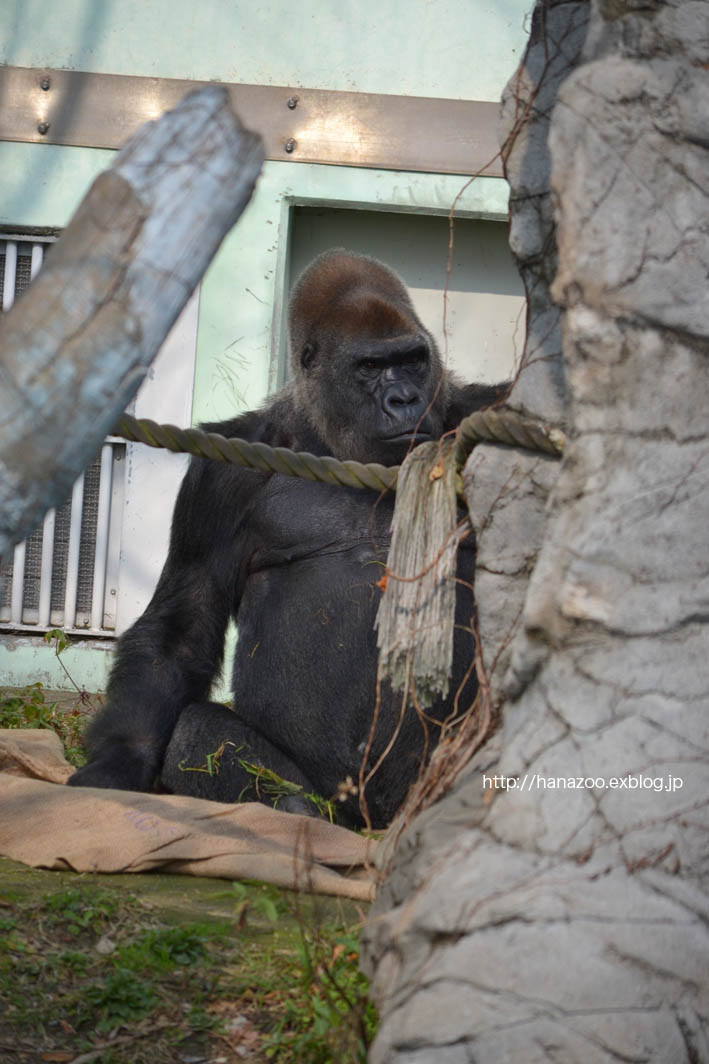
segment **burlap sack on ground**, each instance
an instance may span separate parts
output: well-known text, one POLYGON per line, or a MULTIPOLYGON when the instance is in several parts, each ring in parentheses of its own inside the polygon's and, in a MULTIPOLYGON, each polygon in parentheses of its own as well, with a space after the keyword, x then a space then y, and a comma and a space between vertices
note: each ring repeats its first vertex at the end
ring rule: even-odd
POLYGON ((281 812, 256 803, 224 804, 188 797, 62 786, 74 770, 65 759, 59 738, 49 730, 0 730, 0 855, 36 867, 84 872, 121 873, 155 870, 232 879, 259 879, 282 887, 370 900, 374 891, 373 857, 376 843, 327 821, 281 812))

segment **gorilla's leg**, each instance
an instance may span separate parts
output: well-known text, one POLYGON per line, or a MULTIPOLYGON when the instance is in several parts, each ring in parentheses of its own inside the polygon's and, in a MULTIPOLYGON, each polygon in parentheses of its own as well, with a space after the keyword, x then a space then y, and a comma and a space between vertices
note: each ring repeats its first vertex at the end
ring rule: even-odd
POLYGON ((285 811, 318 816, 318 808, 305 796, 315 791, 312 784, 290 759, 258 732, 243 723, 235 713, 222 704, 204 702, 190 704, 181 712, 165 755, 160 781, 163 787, 172 793, 204 798, 221 802, 258 801, 285 811))

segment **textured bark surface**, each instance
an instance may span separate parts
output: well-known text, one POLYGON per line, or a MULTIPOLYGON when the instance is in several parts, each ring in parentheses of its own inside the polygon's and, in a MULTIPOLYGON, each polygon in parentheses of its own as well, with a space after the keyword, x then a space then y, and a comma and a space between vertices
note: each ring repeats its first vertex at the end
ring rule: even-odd
POLYGON ((709 4, 602 1, 538 5, 523 74, 509 84, 512 92, 545 105, 527 107, 523 130, 507 160, 513 200, 512 240, 530 293, 529 338, 512 405, 568 422, 572 437, 559 470, 546 460, 478 447, 466 470, 468 497, 479 536, 478 598, 484 662, 502 709, 502 728, 473 760, 446 798, 417 819, 401 838, 367 931, 366 956, 383 1019, 372 1062, 467 1062, 709 1062, 709 865, 706 816, 709 775, 709 567, 706 536, 709 525, 709 306, 708 293, 709 4), (563 369, 547 289, 557 267, 544 182, 550 177, 556 214, 558 267, 551 292, 563 309, 563 369), (544 129, 555 94, 549 171, 544 129), (543 545, 527 588, 523 579, 543 534, 543 545), (548 72, 556 82, 535 91, 548 72))
POLYGON ((261 137, 244 129, 231 109, 225 88, 210 85, 193 93, 158 121, 146 124, 122 149, 112 166, 96 179, 28 294, 3 318, 0 339, 0 555, 30 532, 47 509, 65 500, 73 484, 137 389, 152 360, 223 239, 247 205, 263 160, 261 137))

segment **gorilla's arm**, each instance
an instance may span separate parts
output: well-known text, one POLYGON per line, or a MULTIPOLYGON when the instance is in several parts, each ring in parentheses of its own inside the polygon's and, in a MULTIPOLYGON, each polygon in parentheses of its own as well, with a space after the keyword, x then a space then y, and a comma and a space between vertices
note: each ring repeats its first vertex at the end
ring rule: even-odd
POLYGON ((254 498, 264 480, 263 475, 210 461, 194 459, 179 492, 174 514, 168 558, 152 599, 143 616, 121 637, 107 692, 107 704, 88 729, 89 763, 70 779, 70 784, 150 791, 179 712, 190 702, 206 697, 213 678, 221 664, 225 632, 230 614, 238 601, 240 577, 247 551, 248 521, 254 498))
POLYGON ((444 421, 444 431, 449 431, 455 428, 467 416, 475 411, 484 409, 504 400, 511 388, 511 381, 491 385, 485 384, 462 384, 456 381, 451 381, 450 393, 444 421))
MULTIPOLYGON (((107 703, 85 733, 90 761, 68 781, 73 785, 151 791, 180 712, 189 704, 206 699, 212 681, 222 663, 225 633, 230 615, 237 612, 251 549, 249 532, 251 516, 260 491, 267 478, 262 473, 208 460, 193 459, 179 492, 173 516, 169 555, 152 599, 143 616, 121 637, 107 689, 107 703)), ((296 410, 291 389, 287 387, 260 410, 248 412, 226 422, 202 425, 206 431, 317 453, 324 447, 303 415, 296 410)))

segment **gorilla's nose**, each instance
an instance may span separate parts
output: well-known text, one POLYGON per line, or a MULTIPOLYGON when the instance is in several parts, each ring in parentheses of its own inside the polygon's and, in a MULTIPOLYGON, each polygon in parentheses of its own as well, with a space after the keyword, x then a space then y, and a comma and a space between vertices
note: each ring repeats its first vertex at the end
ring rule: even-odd
POLYGON ((399 382, 389 387, 383 397, 382 404, 384 412, 394 420, 409 420, 414 413, 422 406, 423 402, 421 394, 417 388, 404 382, 399 382))

